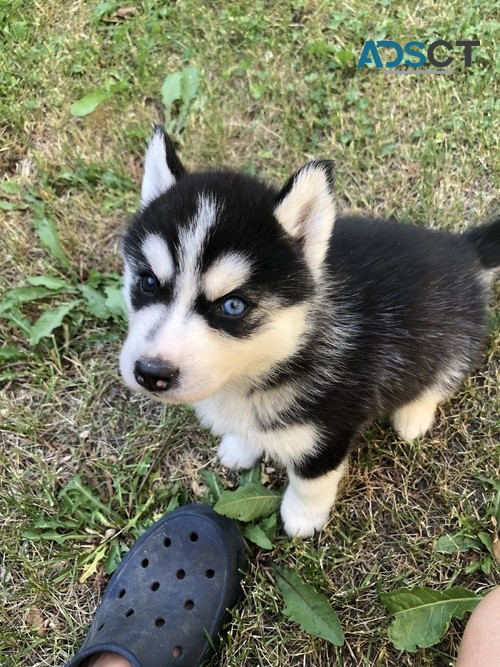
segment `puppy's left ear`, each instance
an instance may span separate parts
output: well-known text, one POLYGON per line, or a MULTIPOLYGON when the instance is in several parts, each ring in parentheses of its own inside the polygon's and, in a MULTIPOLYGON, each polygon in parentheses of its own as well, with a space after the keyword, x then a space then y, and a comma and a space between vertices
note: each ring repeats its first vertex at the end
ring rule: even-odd
POLYGON ((155 125, 154 131, 148 146, 144 163, 144 172, 141 189, 141 205, 143 208, 152 201, 165 192, 178 180, 185 174, 185 170, 175 151, 175 149, 170 139, 162 127, 155 125))
POLYGON ((288 234, 295 238, 302 244, 306 259, 313 273, 317 275, 326 256, 335 218, 336 211, 333 184, 333 161, 317 160, 306 164, 297 171, 288 182, 278 196, 278 201, 274 214, 278 221, 288 234))

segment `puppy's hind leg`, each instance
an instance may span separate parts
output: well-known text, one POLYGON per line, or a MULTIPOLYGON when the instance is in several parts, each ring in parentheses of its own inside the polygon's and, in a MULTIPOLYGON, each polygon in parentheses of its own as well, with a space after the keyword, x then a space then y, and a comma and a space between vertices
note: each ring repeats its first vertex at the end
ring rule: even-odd
POLYGON ((430 388, 422 394, 416 399, 406 404, 394 411, 392 415, 392 423, 394 428, 397 433, 403 440, 410 441, 423 436, 433 425, 438 404, 447 397, 442 393, 430 388))

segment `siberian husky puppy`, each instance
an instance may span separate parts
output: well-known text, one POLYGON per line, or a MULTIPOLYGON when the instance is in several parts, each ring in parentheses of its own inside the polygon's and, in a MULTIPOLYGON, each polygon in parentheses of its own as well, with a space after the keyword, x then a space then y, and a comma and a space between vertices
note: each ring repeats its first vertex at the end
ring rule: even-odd
POLYGON ((121 372, 128 386, 166 404, 192 403, 202 421, 221 437, 218 454, 222 463, 232 469, 250 468, 265 454, 285 465, 290 480, 280 508, 285 530, 290 535, 308 536, 325 526, 346 466, 350 448, 363 426, 384 413, 390 413, 395 431, 403 439, 414 440, 431 428, 437 405, 451 395, 478 361, 485 335, 488 276, 500 263, 500 219, 460 235, 370 218, 337 216, 333 188, 332 162, 319 160, 306 163, 280 191, 248 175, 227 171, 186 172, 162 128, 156 127, 146 153, 141 208, 124 237, 125 295, 130 315, 129 332, 121 354, 121 372))

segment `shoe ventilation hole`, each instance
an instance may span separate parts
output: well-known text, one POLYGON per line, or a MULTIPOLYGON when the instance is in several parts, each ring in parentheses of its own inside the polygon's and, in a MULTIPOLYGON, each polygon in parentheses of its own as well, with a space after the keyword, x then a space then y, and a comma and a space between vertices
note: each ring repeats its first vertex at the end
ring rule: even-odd
POLYGON ((184 579, 185 577, 185 571, 181 569, 177 571, 176 575, 178 579, 184 579))
POLYGON ((194 532, 190 534, 190 539, 193 543, 194 542, 198 541, 198 534, 194 532))
POLYGON ((175 646, 173 650, 172 654, 174 658, 179 658, 182 656, 183 650, 181 646, 175 646))
POLYGON ((104 628, 105 624, 106 623, 102 623, 98 628, 97 632, 98 631, 99 632, 104 628))
POLYGON ((214 577, 215 575, 215 571, 212 569, 208 569, 206 572, 206 577, 210 579, 214 577))
POLYGON ((147 568, 149 564, 149 560, 146 558, 145 558, 141 561, 141 565, 143 568, 147 568))
POLYGON ((153 591, 157 591, 158 590, 160 586, 159 582, 153 582, 151 586, 151 590, 153 591))
POLYGON ((119 598, 123 598, 125 596, 126 592, 126 590, 125 589, 121 589, 118 595, 119 598))
POLYGON ((164 545, 166 548, 170 547, 172 543, 170 538, 168 537, 167 536, 164 540, 164 545))
POLYGON ((129 609, 125 614, 126 617, 129 617, 133 615, 134 611, 133 609, 129 609))
POLYGON ((165 624, 165 620, 162 618, 157 618, 155 621, 155 626, 158 628, 160 628, 164 626, 165 624))
POLYGON ((191 600, 187 600, 184 604, 184 608, 187 610, 191 610, 193 609, 195 605, 193 601, 191 600))

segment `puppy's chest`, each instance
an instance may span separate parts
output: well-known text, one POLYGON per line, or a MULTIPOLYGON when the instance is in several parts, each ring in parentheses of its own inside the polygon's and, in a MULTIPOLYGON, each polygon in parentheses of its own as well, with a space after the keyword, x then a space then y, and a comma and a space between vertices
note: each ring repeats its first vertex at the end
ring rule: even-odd
POLYGON ((247 436, 264 434, 286 425, 287 418, 296 410, 297 404, 296 388, 289 385, 284 385, 279 387, 264 391, 248 391, 232 389, 221 390, 209 398, 199 403, 194 406, 201 421, 212 429, 215 434, 220 436, 230 433, 247 436))

